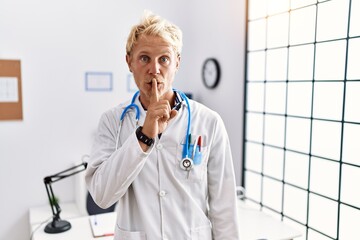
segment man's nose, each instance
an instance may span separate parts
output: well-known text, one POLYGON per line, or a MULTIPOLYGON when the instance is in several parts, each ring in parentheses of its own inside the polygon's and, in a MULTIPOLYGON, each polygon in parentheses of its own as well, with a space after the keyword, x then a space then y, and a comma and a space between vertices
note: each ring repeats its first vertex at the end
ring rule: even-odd
POLYGON ((149 72, 150 74, 154 74, 155 75, 160 73, 160 64, 156 61, 154 61, 150 63, 149 66, 149 72))

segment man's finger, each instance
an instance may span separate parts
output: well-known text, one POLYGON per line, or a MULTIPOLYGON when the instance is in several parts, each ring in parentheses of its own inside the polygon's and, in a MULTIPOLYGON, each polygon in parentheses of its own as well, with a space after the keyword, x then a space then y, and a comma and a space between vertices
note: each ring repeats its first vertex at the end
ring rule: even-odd
POLYGON ((155 103, 159 101, 159 97, 157 87, 157 82, 156 78, 153 78, 152 81, 152 91, 151 91, 152 93, 150 99, 150 103, 155 103))
POLYGON ((172 111, 171 109, 170 116, 169 120, 173 119, 178 113, 178 111, 173 109, 172 111))

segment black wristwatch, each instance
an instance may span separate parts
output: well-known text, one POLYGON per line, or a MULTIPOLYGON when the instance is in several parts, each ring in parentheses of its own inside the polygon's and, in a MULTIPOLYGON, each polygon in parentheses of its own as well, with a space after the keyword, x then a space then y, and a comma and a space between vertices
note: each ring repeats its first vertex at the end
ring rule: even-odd
POLYGON ((143 133, 142 131, 142 127, 140 127, 142 126, 138 127, 136 131, 136 135, 137 139, 148 146, 151 146, 154 142, 155 140, 152 138, 150 138, 143 133))

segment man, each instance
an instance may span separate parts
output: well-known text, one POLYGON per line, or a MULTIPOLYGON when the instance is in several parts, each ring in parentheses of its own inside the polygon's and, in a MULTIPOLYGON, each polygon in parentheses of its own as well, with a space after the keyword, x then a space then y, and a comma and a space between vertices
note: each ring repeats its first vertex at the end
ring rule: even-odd
POLYGON ((96 138, 86 173, 87 186, 96 203, 101 207, 106 208, 117 202, 118 219, 115 229, 115 239, 145 239, 149 240, 164 239, 178 240, 187 239, 210 240, 238 240, 238 232, 235 180, 231 152, 228 137, 223 122, 218 114, 201 104, 187 99, 185 95, 172 89, 175 76, 180 64, 180 56, 182 45, 182 32, 177 26, 158 16, 147 13, 140 23, 131 29, 126 48, 126 61, 139 89, 139 95, 135 95, 132 102, 122 104, 104 113, 100 121, 96 138), (138 111, 140 115, 136 121, 138 111))

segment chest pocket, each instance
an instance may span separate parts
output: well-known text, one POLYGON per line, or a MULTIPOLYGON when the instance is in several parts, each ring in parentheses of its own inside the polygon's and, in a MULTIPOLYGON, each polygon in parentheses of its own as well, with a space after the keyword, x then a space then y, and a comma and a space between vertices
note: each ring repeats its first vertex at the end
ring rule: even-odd
POLYGON ((134 232, 136 231, 127 231, 123 230, 118 227, 117 227, 115 231, 116 231, 115 235, 114 240, 146 240, 146 236, 145 232, 140 231, 134 232))
POLYGON ((198 146, 195 150, 196 154, 194 155, 193 156, 194 149, 194 145, 192 144, 189 145, 189 156, 193 161, 193 167, 188 171, 180 167, 181 162, 183 158, 182 156, 183 154, 183 149, 185 144, 181 144, 177 146, 177 150, 175 162, 175 173, 174 173, 177 178, 184 181, 190 181, 192 182, 201 181, 205 178, 207 170, 208 156, 208 147, 206 146, 201 146, 201 150, 200 152, 198 146))

